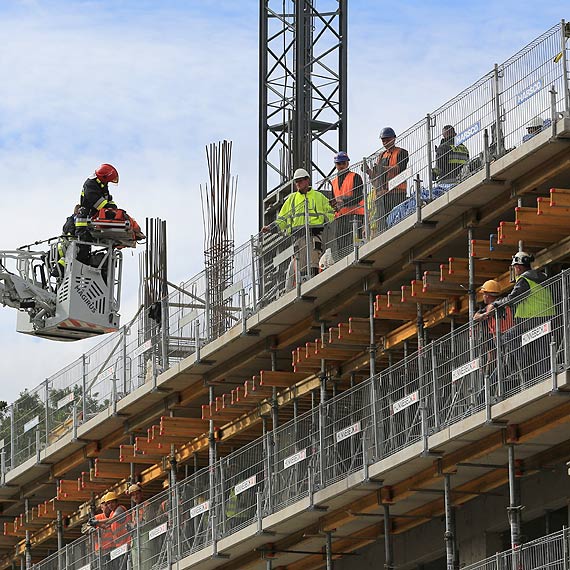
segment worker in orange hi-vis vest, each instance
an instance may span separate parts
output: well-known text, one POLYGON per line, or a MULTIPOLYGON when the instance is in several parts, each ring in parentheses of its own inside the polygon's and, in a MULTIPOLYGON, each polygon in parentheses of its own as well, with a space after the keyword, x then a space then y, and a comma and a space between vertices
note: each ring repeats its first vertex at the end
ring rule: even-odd
POLYGON ((387 228, 386 218, 392 209, 406 200, 407 196, 407 180, 390 184, 392 180, 405 171, 408 165, 409 155, 407 150, 396 145, 396 133, 392 127, 384 127, 379 135, 385 150, 380 152, 372 169, 365 163, 365 170, 370 178, 372 189, 368 198, 368 205, 370 212, 370 230, 383 231, 387 228))
POLYGON ((333 259, 336 260, 348 254, 354 248, 354 240, 362 237, 362 231, 364 220, 363 181, 359 174, 349 169, 349 157, 346 152, 342 151, 335 155, 334 162, 337 173, 331 180, 332 196, 331 204, 335 211, 335 222, 334 220, 336 238, 333 248, 333 259), (356 221, 357 231, 354 236, 354 221, 356 221))

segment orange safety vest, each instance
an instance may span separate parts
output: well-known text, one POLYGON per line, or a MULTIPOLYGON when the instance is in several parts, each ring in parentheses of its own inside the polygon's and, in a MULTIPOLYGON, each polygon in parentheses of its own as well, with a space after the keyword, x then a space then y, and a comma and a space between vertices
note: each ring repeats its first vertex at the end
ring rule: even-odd
MULTIPOLYGON (((388 192, 388 182, 399 174, 397 166, 398 166, 400 151, 400 147, 394 147, 384 151, 379 158, 379 162, 381 162, 388 158, 388 167, 385 172, 386 176, 386 187, 382 189, 384 192, 388 192)), ((392 189, 391 191, 398 191, 407 192, 407 183, 403 182, 392 189)))
POLYGON ((130 535, 128 531, 127 524, 128 521, 125 508, 119 505, 116 510, 112 512, 110 516, 113 517, 117 516, 119 518, 111 523, 111 527, 112 537, 114 537, 114 544, 116 548, 124 544, 130 543, 130 535))
MULTIPOLYGON (((102 552, 107 552, 114 547, 114 543, 113 532, 112 527, 102 528, 104 527, 97 527, 96 533, 95 544, 95 550, 97 551, 101 548, 102 552)), ((107 521, 108 519, 103 512, 95 515, 95 519, 99 521, 107 521)))
MULTIPOLYGON (((355 172, 348 172, 345 177, 339 189, 339 176, 336 176, 331 183, 334 197, 352 198, 354 189, 355 172)), ((351 214, 364 216, 364 204, 362 199, 357 206, 344 207, 344 206, 335 212, 335 219, 343 215, 351 214)))
POLYGON ((499 317, 501 334, 510 329, 514 324, 512 310, 510 306, 506 305, 506 306, 495 310, 495 315, 491 316, 488 320, 488 328, 490 333, 495 337, 496 331, 496 325, 497 311, 504 311, 503 315, 499 317))

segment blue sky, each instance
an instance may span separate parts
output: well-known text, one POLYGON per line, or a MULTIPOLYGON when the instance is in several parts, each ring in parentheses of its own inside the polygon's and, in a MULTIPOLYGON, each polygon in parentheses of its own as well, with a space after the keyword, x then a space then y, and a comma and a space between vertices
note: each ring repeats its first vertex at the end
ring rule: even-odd
MULTIPOLYGON (((57 234, 78 197, 83 181, 101 161, 117 165, 122 182, 114 193, 117 202, 142 222, 147 215, 167 219, 169 238, 169 279, 182 282, 203 268, 199 185, 208 182, 204 146, 225 138, 234 141, 233 172, 239 176, 236 234, 240 244, 256 231, 257 176, 258 6, 257 1, 199 0, 172 1, 128 0, 0 0, 0 19, 3 23, 0 68, 2 80, 0 103, 0 170, 2 174, 3 222, 0 226, 0 249, 9 249, 57 234)), ((378 129, 388 124, 401 131, 450 98, 567 15, 561 12, 562 2, 474 2, 468 5, 445 1, 420 1, 349 0, 349 153, 358 158, 378 148, 378 129)), ((15 333, 15 311, 3 308, 0 312, 0 354, 3 365, 0 398, 13 400, 24 387, 32 388, 92 346, 93 342, 61 344, 29 338, 15 333)), ((137 308, 137 254, 125 254, 123 322, 127 322, 137 308)))

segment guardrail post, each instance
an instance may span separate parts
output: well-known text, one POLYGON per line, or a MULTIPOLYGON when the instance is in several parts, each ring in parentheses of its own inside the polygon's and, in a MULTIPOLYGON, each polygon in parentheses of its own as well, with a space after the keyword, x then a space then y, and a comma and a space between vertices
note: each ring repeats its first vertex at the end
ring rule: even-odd
POLYGON ((569 88, 568 69, 568 65, 566 49, 566 42, 568 38, 567 24, 564 19, 561 22, 561 50, 562 56, 563 78, 564 97, 565 105, 565 111, 567 114, 570 113, 570 93, 569 88))
POLYGON ((484 152, 485 174, 485 178, 487 182, 491 179, 490 170, 491 159, 490 152, 489 136, 488 129, 485 129, 483 137, 484 139, 484 152))
POLYGON ((550 359, 551 369, 552 387, 552 391, 554 392, 558 391, 557 376, 556 350, 556 343, 552 337, 550 344, 550 359))
POLYGON ((561 288, 563 320, 563 341, 564 363, 565 369, 570 368, 570 337, 569 330, 570 326, 569 303, 568 294, 569 296, 568 285, 568 279, 570 275, 569 271, 563 271, 561 277, 561 288))
POLYGON ((257 535, 263 534, 263 520, 262 497, 262 492, 257 490, 256 497, 256 504, 257 526, 257 535))
POLYGON ((77 405, 76 401, 73 402, 72 411, 72 438, 75 442, 77 440, 78 420, 77 405))
POLYGON ((123 393, 126 394, 130 392, 127 388, 127 386, 129 379, 127 375, 127 341, 126 337, 128 333, 127 332, 127 327, 123 325, 122 330, 121 343, 121 347, 123 366, 123 372, 122 376, 123 386, 123 393))
POLYGON ((45 437, 45 442, 46 448, 48 445, 48 438, 50 429, 49 428, 49 410, 50 412, 49 403, 49 397, 50 393, 49 386, 49 379, 46 379, 45 382, 45 437))
POLYGON ((504 389, 503 391, 504 377, 504 367, 505 357, 502 337, 502 333, 500 324, 499 311, 495 309, 495 324, 496 322, 495 331, 496 355, 496 365, 497 387, 497 396, 502 400, 504 389))
POLYGON ((301 281, 300 258, 300 254, 298 244, 295 248, 295 252, 293 257, 294 259, 294 264, 296 288, 296 292, 297 298, 301 298, 301 281))
POLYGON ((11 447, 10 451, 11 455, 11 469, 14 469, 16 466, 15 457, 16 453, 15 428, 15 419, 14 404, 11 404, 10 409, 10 439, 11 447))
POLYGON ((200 329, 200 323, 198 318, 194 322, 194 327, 195 349, 195 356, 196 358, 194 362, 199 363, 201 359, 201 352, 200 329))
POLYGON ((113 375, 111 379, 112 387, 111 399, 112 403, 112 414, 116 416, 117 410, 117 387, 116 385, 117 381, 115 373, 113 373, 113 375))
POLYGON ((6 466, 6 452, 4 447, 0 452, 0 486, 4 486, 5 484, 6 466))
POLYGON ((242 319, 242 334, 245 335, 247 334, 247 330, 246 315, 247 311, 246 304, 246 297, 245 288, 242 288, 240 292, 240 299, 242 319))
POLYGON ((549 91, 550 95, 551 109, 551 137, 555 137, 557 133, 557 119, 558 115, 556 107, 556 98, 557 92, 553 84, 549 91))
POLYGON ((251 264, 252 286, 252 298, 253 310, 256 311, 257 309, 257 281, 256 268, 255 245, 254 237, 252 234, 250 238, 251 260, 251 264))
POLYGON ((87 396, 88 398, 87 391, 87 363, 85 354, 82 354, 81 358, 82 370, 82 422, 87 421, 87 396))
POLYGON ((311 276, 311 246, 310 248, 311 240, 311 236, 309 216, 308 201, 307 197, 305 195, 304 200, 304 207, 305 225, 306 259, 307 266, 306 269, 306 280, 308 281, 311 276))
POLYGON ((367 168, 367 161, 365 157, 362 160, 362 169, 363 191, 364 217, 364 231, 367 242, 371 239, 370 232, 370 220, 369 195, 368 186, 370 182, 366 172, 367 168))
POLYGON ((424 443, 424 447, 423 451, 424 455, 429 453, 428 437, 427 414, 427 409, 423 398, 421 399, 420 408, 421 432, 421 436, 424 443))
POLYGON ((414 185, 416 204, 416 223, 421 226, 422 223, 422 216, 421 181, 420 176, 418 173, 414 179, 414 185))
MULTIPOLYGON (((431 134, 432 122, 432 118, 429 112, 426 116, 426 131, 427 135, 426 140, 426 149, 428 177, 428 181, 429 199, 431 203, 433 196, 433 191, 432 168, 432 138, 431 134)), ((435 120, 434 125, 435 127, 435 120)))
POLYGON ((268 508, 270 513, 273 512, 273 469, 272 467, 274 454, 273 441, 273 435, 275 432, 275 428, 270 432, 268 431, 265 436, 266 454, 266 467, 267 475, 266 480, 268 503, 268 508))
POLYGON ((493 83, 494 89, 494 103, 495 125, 496 158, 503 156, 503 147, 501 123, 500 97, 501 91, 500 78, 501 76, 498 64, 494 64, 494 79, 493 83))
POLYGON ((358 222, 355 216, 352 221, 352 229, 353 243, 353 247, 355 258, 355 262, 359 262, 359 250, 360 244, 358 236, 358 222))
POLYGON ((36 463, 40 464, 41 456, 41 440, 40 425, 38 424, 35 435, 36 453, 36 463))
POLYGON ((168 298, 169 297, 165 296, 161 299, 161 342, 162 364, 162 372, 166 371, 169 367, 169 356, 168 352, 169 340, 169 321, 168 298))
POLYGON ((431 353, 432 375, 432 387, 434 414, 434 430, 439 431, 440 426, 440 422, 438 400, 438 382, 437 365, 437 361, 435 353, 435 342, 433 341, 430 343, 431 347, 431 353))
POLYGON ((569 538, 568 528, 563 525, 562 534, 562 538, 563 542, 562 546, 563 556, 563 570, 570 570, 570 565, 569 546, 568 542, 569 538))

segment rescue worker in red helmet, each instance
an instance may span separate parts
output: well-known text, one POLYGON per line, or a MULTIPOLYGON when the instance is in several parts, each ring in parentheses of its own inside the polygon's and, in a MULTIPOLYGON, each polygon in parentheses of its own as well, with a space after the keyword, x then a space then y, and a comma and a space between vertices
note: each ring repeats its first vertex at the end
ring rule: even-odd
MULTIPOLYGON (((116 204, 114 203, 108 187, 109 183, 117 184, 119 180, 119 175, 117 169, 110 164, 102 163, 95 171, 85 182, 81 193, 80 204, 80 208, 75 220, 75 235, 82 241, 92 241, 92 237, 88 229, 89 220, 94 216, 103 208, 116 208, 116 204)), ((83 263, 89 263, 90 248, 86 246, 80 246, 78 253, 78 260, 83 263)))

